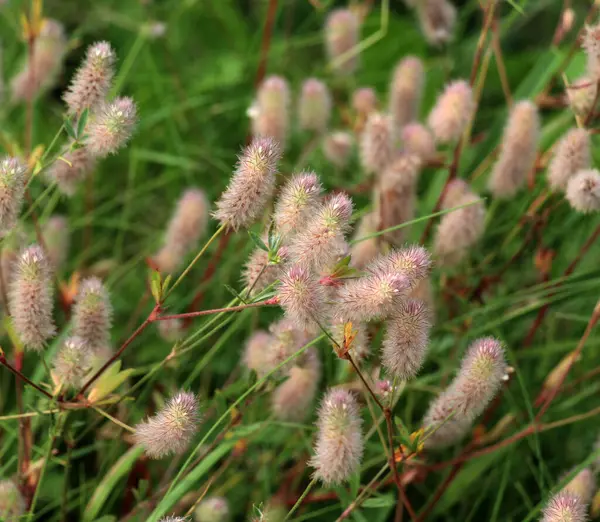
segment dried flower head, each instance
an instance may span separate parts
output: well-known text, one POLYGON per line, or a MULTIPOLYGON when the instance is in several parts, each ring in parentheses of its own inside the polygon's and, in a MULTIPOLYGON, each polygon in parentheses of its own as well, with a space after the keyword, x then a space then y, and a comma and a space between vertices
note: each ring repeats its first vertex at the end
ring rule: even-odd
POLYGON ((11 286, 9 298, 12 317, 14 327, 25 347, 38 351, 42 350, 46 341, 57 333, 52 317, 53 303, 53 289, 51 272, 48 261, 41 247, 33 245, 24 250, 20 255, 11 286))
POLYGON ((328 160, 337 167, 344 168, 348 163, 352 155, 354 144, 354 138, 350 133, 343 131, 334 131, 323 138, 323 151, 326 158, 328 160))
POLYGON ((485 207, 483 201, 474 194, 466 194, 456 202, 456 206, 469 205, 444 215, 437 229, 434 241, 434 251, 441 266, 454 266, 467 256, 469 249, 482 237, 485 227, 485 207))
POLYGON ((320 480, 326 485, 344 483, 357 470, 362 459, 364 444, 361 428, 362 423, 357 402, 353 394, 342 389, 331 389, 325 396, 321 404, 318 421, 318 434, 315 446, 315 454, 308 463, 315 469, 314 476, 320 480))
POLYGON ((587 130, 583 128, 573 128, 566 133, 557 144, 553 157, 548 167, 547 174, 549 185, 555 191, 559 190, 563 191, 566 189, 568 181, 579 171, 585 169, 589 169, 591 164, 590 137, 587 130))
POLYGON ((177 203, 175 211, 169 223, 163 242, 163 246, 153 259, 161 272, 170 273, 175 272, 181 265, 187 254, 197 246, 199 238, 207 232, 209 204, 203 191, 197 188, 190 188, 185 191, 177 203))
POLYGON ((600 23, 592 26, 586 26, 584 33, 583 32, 582 47, 586 53, 587 61, 586 74, 594 81, 600 80, 600 23))
POLYGON ((285 312, 287 317, 295 323, 298 328, 305 329, 314 329, 315 325, 315 319, 322 320, 323 309, 325 300, 325 293, 323 288, 309 270, 299 265, 293 265, 282 275, 280 284, 278 287, 278 294, 281 305, 285 312))
POLYGON ((270 138, 255 138, 249 146, 245 148, 239 159, 238 165, 228 186, 216 204, 217 209, 213 215, 223 225, 227 225, 235 230, 252 225, 260 216, 273 192, 275 183, 275 175, 277 171, 277 164, 281 156, 281 150, 277 142, 270 138))
POLYGON ((424 362, 429 341, 429 332, 431 325, 429 321, 430 314, 424 302, 410 299, 399 305, 387 322, 387 328, 383 343, 382 358, 382 364, 389 374, 403 380, 407 380, 415 377, 422 366, 424 362))
POLYGON ((407 154, 418 156, 421 160, 425 162, 434 158, 436 154, 436 147, 434 138, 430 130, 420 123, 414 122, 403 127, 400 132, 400 136, 402 144, 402 150, 407 154))
POLYGON ((102 158, 115 153, 120 149, 125 146, 131 137, 137 120, 137 110, 135 102, 130 97, 120 97, 102 107, 100 111, 90 125, 86 145, 90 153, 94 156, 102 158))
POLYGON ((92 277, 83 280, 76 297, 73 312, 73 334, 83 340, 90 351, 96 354, 110 347, 110 332, 112 317, 112 308, 107 290, 100 279, 92 277))
POLYGON ((243 361, 245 366, 250 370, 254 370, 260 377, 271 370, 267 366, 268 349, 270 344, 274 339, 273 335, 263 330, 257 330, 250 336, 245 345, 243 361))
POLYGON ((432 131, 435 138, 436 142, 444 144, 457 142, 467 127, 475 110, 475 102, 472 90, 469 84, 463 80, 457 80, 449 84, 445 87, 444 91, 438 98, 428 117, 428 126, 432 131))
POLYGON ((582 76, 573 82, 567 89, 567 98, 572 111, 577 115, 581 117, 587 117, 592 109, 596 98, 597 85, 597 81, 587 76, 582 76))
POLYGON ((161 458, 170 454, 181 454, 186 450, 197 430, 200 420, 199 403, 194 393, 181 391, 172 397, 162 410, 154 416, 136 425, 135 439, 137 443, 143 446, 147 455, 152 459, 161 458))
POLYGON ((52 163, 47 172, 47 177, 50 182, 55 182, 60 192, 67 196, 73 196, 80 182, 84 180, 89 173, 94 169, 96 161, 86 147, 80 147, 66 152, 63 156, 64 159, 58 159, 52 163))
POLYGON ((28 168, 16 158, 6 157, 0 160, 0 236, 4 236, 13 229, 17 220, 21 208, 25 185, 25 174, 28 168))
POLYGON ((348 9, 336 9, 331 12, 327 19, 325 29, 325 41, 327 54, 329 58, 331 66, 335 72, 341 75, 346 75, 354 73, 358 65, 358 53, 354 54, 351 52, 358 44, 360 36, 360 22, 356 14, 352 11, 348 9))
POLYGON ((93 110, 100 108, 105 102, 112 83, 114 72, 114 64, 116 60, 116 54, 108 42, 103 41, 93 44, 88 48, 85 60, 77 72, 68 90, 64 95, 64 99, 71 113, 80 113, 86 108, 93 110))
POLYGON ((317 79, 312 78, 307 80, 303 83, 298 106, 298 111, 299 125, 301 129, 319 132, 324 132, 327 128, 331 114, 331 107, 332 105, 331 96, 325 83, 317 79))
POLYGON ((51 217, 42 227, 42 233, 49 261, 52 267, 53 271, 58 271, 64 263, 68 255, 70 240, 70 231, 67 219, 63 216, 56 215, 51 217))
POLYGON ((53 374, 57 383, 61 383, 67 387, 79 387, 82 383, 82 381, 90 367, 91 359, 91 353, 89 347, 84 340, 78 337, 68 337, 56 355, 53 362, 53 374))
POLYGON ((26 510, 26 502, 15 483, 11 480, 2 480, 0 483, 0 519, 6 522, 17 522, 20 518, 20 516, 25 514, 26 510))
POLYGON ((424 69, 421 60, 413 56, 409 56, 402 59, 395 68, 392 79, 389 91, 389 111, 398 130, 403 127, 418 119, 421 102, 424 79, 424 69))
POLYGON ((175 342, 181 339, 185 334, 186 329, 183 321, 179 318, 175 318, 162 321, 158 321, 157 329, 161 338, 168 342, 175 342))
POLYGON ((352 212, 352 200, 345 193, 336 193, 331 195, 315 209, 313 217, 306 221, 305 225, 293 237, 288 249, 289 260, 299 265, 318 272, 334 263, 347 253, 348 247, 344 237, 349 227, 349 222, 352 212))
POLYGON ((579 497, 584 504, 588 504, 592 502, 593 497, 597 489, 596 484, 595 476, 593 472, 590 468, 584 468, 577 473, 562 490, 564 492, 568 492, 579 497))
POLYGON ((581 213, 586 213, 597 212, 600 208, 600 172, 595 169, 590 169, 586 170, 581 170, 570 179, 567 184, 566 197, 572 208, 581 213))
POLYGON ((510 198, 520 189, 529 174, 535 166, 540 129, 540 121, 537 106, 529 101, 520 101, 512 108, 508 122, 504 131, 500 155, 492 171, 488 184, 489 189, 496 198, 510 198))
POLYGON ((376 258, 379 252, 379 247, 377 237, 374 237, 356 242, 359 239, 375 233, 378 229, 379 219, 378 215, 374 211, 363 215, 357 227, 353 238, 355 242, 352 246, 350 252, 353 266, 358 269, 362 269, 368 265, 372 260, 376 258))
POLYGON ((359 115, 365 118, 372 112, 376 110, 378 103, 376 91, 370 87, 362 87, 355 90, 352 95, 352 107, 357 113, 359 115))
POLYGON ((268 76, 261 84, 258 89, 257 98, 250 112, 252 122, 253 136, 258 137, 271 138, 280 144, 281 148, 285 146, 289 130, 290 108, 290 91, 287 81, 283 78, 279 76, 268 76))
POLYGON ((393 272, 401 274, 407 277, 410 289, 413 289, 418 283, 429 275, 432 263, 430 254, 425 248, 419 245, 409 245, 399 249, 394 250, 387 254, 379 257, 366 269, 373 273, 386 273, 393 272))
POLYGON ((304 172, 299 174, 295 174, 282 188, 276 203, 273 217, 277 231, 283 235, 291 235, 302 227, 307 218, 313 213, 320 199, 322 188, 317 175, 313 172, 304 172))
POLYGON ((381 174, 385 168, 392 160, 395 148, 395 130, 392 120, 389 116, 376 112, 372 112, 369 116, 361 137, 360 152, 360 158, 362 166, 366 174, 381 174))
POLYGON ((579 497, 568 492, 559 492, 550 499, 543 510, 543 516, 540 522, 584 522, 588 520, 587 515, 587 506, 579 497))
POLYGON ((452 3, 447 0, 424 0, 417 3, 417 10, 422 32, 426 39, 431 45, 438 46, 447 43, 452 39, 456 18, 456 9, 452 3))
POLYGON ((227 522, 230 520, 231 516, 229 505, 226 498, 218 496, 212 496, 202 500, 194 512, 194 519, 198 522, 227 522))

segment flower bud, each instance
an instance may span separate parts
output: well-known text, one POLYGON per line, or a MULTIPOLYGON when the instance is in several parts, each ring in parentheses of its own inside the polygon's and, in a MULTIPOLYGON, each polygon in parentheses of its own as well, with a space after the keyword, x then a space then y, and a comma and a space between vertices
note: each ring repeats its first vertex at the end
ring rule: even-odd
POLYGON ((399 129, 418 119, 422 95, 424 79, 424 70, 421 60, 413 56, 409 56, 404 58, 399 62, 394 71, 389 93, 389 110, 397 129, 399 129))
POLYGON ((42 227, 42 234, 49 261, 54 272, 59 271, 67 258, 70 241, 70 232, 67 220, 64 216, 54 215, 42 227))
POLYGON ((402 145, 402 149, 404 153, 417 156, 424 162, 431 160, 435 157, 436 151, 435 140, 430 130, 420 123, 415 122, 407 125, 402 128, 400 134, 402 145))
POLYGON ((96 42, 89 47, 83 64, 77 72, 68 90, 63 97, 69 109, 69 112, 74 114, 82 112, 86 108, 93 110, 99 109, 105 102, 112 83, 116 58, 115 53, 108 42, 96 42))
POLYGON ((600 79, 600 24, 586 27, 583 33, 582 47, 586 53, 587 61, 587 65, 586 72, 593 81, 600 79))
POLYGON ((338 131, 328 134, 323 141, 323 151, 326 158, 329 161, 335 166, 339 168, 344 168, 348 163, 351 157, 354 145, 354 139, 351 134, 343 131, 338 131))
POLYGON ((426 39, 431 45, 438 46, 448 43, 452 39, 456 18, 456 9, 453 4, 446 0, 424 0, 417 3, 417 11, 422 32, 426 39))
POLYGON ((110 347, 110 331, 112 319, 112 308, 108 293, 101 280, 95 277, 90 277, 83 280, 76 297, 73 312, 73 334, 84 341, 89 350, 94 353, 105 351, 110 347))
POLYGON ((307 80, 303 83, 298 108, 299 125, 301 129, 322 133, 326 130, 330 119, 332 102, 330 93, 325 83, 316 79, 312 78, 307 80))
POLYGON ((15 330, 26 348, 41 351, 46 341, 55 335, 56 331, 52 316, 53 304, 53 297, 52 276, 48 261, 41 247, 33 245, 24 250, 21 254, 16 268, 9 295, 11 313, 15 330))
POLYGON ((566 133, 557 144, 554 154, 547 171, 548 182, 552 190, 565 190, 568 182, 578 171, 585 169, 589 169, 591 164, 590 137, 586 129, 580 128, 573 128, 566 133))
POLYGON ((194 512, 194 520, 197 522, 227 522, 230 520, 231 516, 228 502, 224 497, 212 496, 202 500, 194 512))
POLYGON ((428 126, 432 131, 436 141, 441 144, 456 143, 460 138, 466 129, 475 111, 475 102, 472 90, 468 83, 462 79, 451 83, 446 86, 444 91, 438 98, 428 117, 428 126))
POLYGON ((155 459, 164 457, 170 454, 182 454, 187 448, 197 430, 200 419, 199 405, 195 394, 188 392, 178 392, 159 413, 136 425, 136 432, 134 436, 137 443, 143 446, 148 457, 155 459))
POLYGON ((571 84, 566 91, 569 104, 573 112, 577 115, 583 118, 587 117, 593 108, 594 102, 596 99, 597 81, 587 76, 582 76, 571 84))
POLYGON ((354 12, 348 9, 335 9, 329 15, 326 22, 325 33, 325 41, 327 54, 330 60, 330 64, 335 72, 340 75, 348 75, 354 73, 358 65, 358 54, 348 56, 349 51, 355 48, 358 44, 360 36, 360 21, 354 12))
MULTIPOLYGON (((358 269, 362 269, 369 264, 372 260, 376 258, 379 252, 377 237, 373 237, 368 239, 360 241, 351 246, 351 250, 352 266, 358 269)), ((378 227, 379 218, 375 212, 371 212, 363 215, 356 229, 354 236, 354 240, 360 239, 376 232, 378 227)))
POLYGON ((400 304, 388 321, 386 334, 383 341, 382 364, 389 374, 402 380, 407 380, 415 377, 422 366, 425 359, 429 340, 429 333, 431 326, 429 320, 430 314, 425 304, 421 301, 410 299, 400 304))
POLYGON ((348 480, 353 473, 358 470, 363 455, 364 443, 361 429, 362 421, 356 399, 350 392, 340 389, 331 389, 324 397, 319 411, 317 440, 315 446, 315 454, 308 463, 315 469, 314 476, 320 480, 326 485, 343 483, 348 480))
POLYGON ((91 363, 89 346, 80 338, 76 337, 70 337, 65 340, 63 345, 57 353, 54 359, 53 366, 53 373, 57 384, 61 384, 66 387, 80 387, 91 363))
POLYGON ((282 188, 276 203, 273 217, 277 231, 282 235, 291 235, 301 228, 306 220, 314 212, 323 190, 317 175, 313 172, 304 172, 306 173, 295 174, 282 188))
POLYGON ((510 116, 504 132, 500 154, 490 176, 488 187, 494 196, 500 198, 510 198, 519 190, 526 180, 528 175, 535 167, 537 148, 540 132, 540 124, 538 112, 536 105, 529 101, 520 101, 512 108, 510 116))
POLYGON ((392 160, 394 155, 395 137, 394 127, 391 118, 380 113, 373 112, 369 116, 364 130, 361 137, 360 152, 360 158, 362 166, 366 174, 375 174, 380 175, 387 166, 392 160))
POLYGON ((566 198, 573 209, 579 212, 586 214, 600 210, 600 173, 595 169, 581 170, 570 179, 567 184, 566 198))
POLYGON ((70 151, 63 155, 64 160, 60 158, 54 161, 47 172, 47 177, 50 182, 55 182, 60 192, 69 197, 74 195, 79 183, 85 179, 89 173, 93 171, 96 161, 85 146, 70 151))
POLYGON ((376 93, 374 89, 369 87, 364 87, 354 90, 352 97, 352 107, 356 112, 357 114, 366 119, 370 113, 376 110, 378 102, 376 93))
POLYGON ((261 137, 266 138, 272 138, 284 148, 289 130, 289 116, 290 95, 288 83, 284 78, 277 76, 270 76, 263 81, 258 90, 257 95, 257 99, 251 113, 253 134, 255 138, 261 137))
POLYGON ((2 480, 0 483, 0 519, 9 522, 16 522, 20 517, 26 513, 26 502, 16 484, 11 480, 2 480))
POLYGON ((419 245, 410 245, 403 248, 392 251, 386 255, 383 255, 376 259, 367 270, 373 273, 380 273, 393 272, 401 274, 407 277, 410 289, 412 289, 422 280, 428 276, 431 268, 431 257, 428 251, 423 247, 419 245))
POLYGON ((0 161, 0 236, 6 235, 15 225, 22 205, 22 201, 25 188, 25 175, 27 168, 18 159, 7 156, 0 161))
POLYGON ((550 499, 543 510, 543 516, 540 522, 585 522, 587 519, 587 505, 581 501, 579 497, 568 492, 559 492, 550 499))
POLYGON ((282 275, 280 284, 278 288, 278 294, 282 308, 284 309, 286 315, 299 329, 314 329, 315 325, 315 319, 322 320, 322 316, 325 299, 325 293, 323 288, 316 279, 307 269, 297 265, 293 265, 286 273, 282 275))
POLYGON ((124 147, 131 137, 137 120, 137 110, 135 102, 130 97, 117 98, 112 102, 102 107, 99 113, 91 123, 89 129, 89 134, 86 143, 87 148, 92 155, 101 158, 105 157, 111 154, 115 154, 120 148, 124 147))
POLYGON ((160 271, 166 273, 171 273, 177 271, 188 253, 196 248, 199 238, 205 234, 207 229, 209 204, 203 191, 196 188, 190 188, 185 191, 179 200, 166 232, 161 250, 157 254, 154 260, 160 271))
POLYGON ((243 152, 239 159, 238 165, 228 186, 216 204, 217 209, 213 215, 222 225, 226 225, 236 230, 242 227, 246 228, 253 224, 260 216, 273 192, 275 184, 275 175, 277 171, 277 164, 281 156, 281 151, 277 142, 270 138, 255 138, 252 142, 243 152))

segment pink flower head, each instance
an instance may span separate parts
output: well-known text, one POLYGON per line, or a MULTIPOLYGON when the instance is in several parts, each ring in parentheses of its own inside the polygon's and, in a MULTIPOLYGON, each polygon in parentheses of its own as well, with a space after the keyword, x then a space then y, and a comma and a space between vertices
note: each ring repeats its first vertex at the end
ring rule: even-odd
POLYGON ((586 214, 587 213, 596 212, 600 210, 600 172, 595 169, 589 169, 587 170, 581 170, 570 179, 567 184, 566 197, 572 208, 579 212, 586 214))
POLYGON ((115 153, 120 149, 125 146, 131 137, 137 120, 137 110, 135 102, 130 97, 121 97, 108 104, 104 105, 99 113, 90 125, 86 145, 90 153, 97 157, 102 158, 115 153))
POLYGON ((428 116, 428 125, 434 135, 436 142, 443 144, 454 143, 458 141, 467 127, 475 110, 475 103, 472 90, 469 84, 463 80, 457 80, 449 84, 445 87, 444 91, 438 98, 435 105, 428 116))
POLYGON ((354 12, 348 9, 336 9, 331 12, 327 19, 325 29, 325 41, 327 54, 335 72, 341 75, 346 75, 354 73, 358 65, 358 55, 351 56, 347 53, 357 46, 360 36, 360 21, 354 12))
POLYGON ((287 317, 294 322, 297 327, 303 329, 314 329, 315 323, 315 319, 322 320, 323 308, 325 300, 325 294, 323 288, 309 270, 299 265, 292 265, 281 278, 280 284, 278 288, 278 294, 281 305, 285 312, 287 317))
POLYGON ((320 183, 317 175, 313 172, 304 172, 299 174, 295 174, 282 188, 276 203, 274 213, 274 220, 278 233, 285 235, 291 235, 301 228, 305 222, 315 210, 319 201, 323 189, 320 183))
POLYGON ((25 188, 25 175, 27 168, 22 162, 15 158, 11 157, 5 157, 0 162, 0 236, 4 236, 13 229, 17 221, 19 213, 21 209, 23 196, 25 188))
POLYGON ((354 138, 350 133, 343 131, 335 131, 324 137, 323 144, 323 151, 326 158, 328 160, 337 167, 341 168, 345 167, 348 163, 352 154, 354 145, 354 138))
POLYGON ((408 124, 401 129, 400 135, 403 151, 408 154, 417 156, 425 162, 434 158, 436 153, 436 149, 434 137, 429 129, 420 123, 414 122, 408 124))
POLYGON ((376 110, 378 102, 377 99, 377 95, 374 89, 370 87, 362 87, 355 90, 352 95, 352 107, 358 114, 364 117, 368 116, 372 112, 376 110))
POLYGON ((431 257, 428 251, 424 247, 415 244, 391 251, 389 254, 380 256, 372 264, 367 267, 367 270, 373 273, 379 273, 394 272, 405 275, 411 288, 413 288, 418 282, 427 277, 432 265, 431 257))
POLYGON ((290 99, 290 95, 288 83, 283 77, 273 75, 266 78, 258 88, 256 104, 251 108, 250 114, 252 119, 253 136, 258 137, 271 138, 280 144, 281 148, 285 145, 289 129, 290 109, 289 111, 290 99))
POLYGON ((422 95, 424 79, 424 69, 421 60, 413 56, 409 56, 402 59, 397 65, 394 71, 389 91, 389 109, 395 124, 398 130, 408 124, 417 120, 419 113, 422 95))
POLYGON ((48 171, 47 176, 50 182, 55 182, 60 192, 69 197, 74 195, 78 186, 94 169, 96 162, 96 158, 91 154, 87 147, 80 147, 64 154, 64 160, 59 158, 53 162, 48 171))
POLYGON ((426 39, 431 45, 438 46, 449 42, 452 38, 457 15, 455 6, 448 0, 423 0, 417 3, 417 10, 422 32, 426 39))
POLYGON ((110 346, 110 332, 113 312, 108 293, 100 278, 90 277, 83 280, 76 297, 73 312, 73 334, 84 341, 90 351, 97 354, 107 350, 110 346))
POLYGON ((380 175, 388 164, 392 161, 395 149, 395 130, 392 120, 389 116, 376 112, 372 112, 368 118, 363 132, 361 137, 360 152, 360 160, 365 173, 380 175))
POLYGON ((325 83, 315 78, 310 78, 303 83, 300 97, 298 105, 298 115, 300 128, 304 130, 309 130, 319 132, 324 132, 327 128, 331 114, 331 107, 332 105, 331 96, 325 83))
POLYGON ((580 170, 589 169, 591 164, 591 145, 590 136, 587 130, 583 128, 573 128, 566 133, 558 143, 547 171, 548 180, 550 187, 554 190, 565 191, 569 180, 580 170))
POLYGON ((568 492, 560 492, 550 498, 543 511, 543 516, 540 522, 585 522, 587 520, 587 506, 578 496, 568 492))

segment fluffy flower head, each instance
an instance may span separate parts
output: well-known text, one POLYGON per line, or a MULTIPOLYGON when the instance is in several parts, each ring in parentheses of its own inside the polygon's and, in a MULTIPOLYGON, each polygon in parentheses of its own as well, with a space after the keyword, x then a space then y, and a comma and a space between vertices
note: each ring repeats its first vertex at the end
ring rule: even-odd
POLYGON ((6 235, 15 225, 21 208, 23 196, 25 188, 25 175, 27 168, 18 159, 10 157, 5 157, 0 162, 0 236, 6 235))
POLYGON ((595 169, 581 170, 570 179, 567 184, 566 197, 572 208, 581 213, 586 213, 597 212, 600 208, 600 173, 595 169))
POLYGON ((90 153, 97 157, 102 158, 115 153, 121 148, 124 147, 131 137, 137 120, 137 110, 135 102, 130 97, 120 97, 105 105, 90 126, 86 145, 90 153))
POLYGON ((435 105, 428 116, 428 126, 432 131, 437 142, 444 144, 457 142, 465 130, 475 110, 475 103, 472 90, 469 84, 463 80, 458 80, 447 85, 443 93, 439 96, 435 105))

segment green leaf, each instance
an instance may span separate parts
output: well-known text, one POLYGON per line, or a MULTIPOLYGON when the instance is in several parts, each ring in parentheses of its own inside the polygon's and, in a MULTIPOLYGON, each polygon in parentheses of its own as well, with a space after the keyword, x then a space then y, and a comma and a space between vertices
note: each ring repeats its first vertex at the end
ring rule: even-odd
POLYGON ((77 128, 77 139, 81 139, 85 130, 86 125, 88 120, 89 111, 90 110, 86 108, 81 114, 78 121, 77 128))
POLYGON ((151 291, 156 303, 160 303, 162 296, 162 287, 161 276, 160 272, 156 271, 152 271, 151 274, 151 282, 150 280, 151 291))
POLYGON ((362 507, 367 508, 375 508, 390 507, 396 505, 396 498, 392 495, 387 494, 383 495, 377 497, 369 498, 362 503, 362 507))
POLYGON ((90 391, 87 398, 92 402, 96 402, 104 398, 117 388, 128 379, 131 374, 135 372, 135 369, 131 369, 120 371, 121 365, 121 361, 119 360, 110 366, 105 372, 96 382, 96 383, 90 391))
POLYGON ((64 122, 65 131, 70 138, 74 140, 77 140, 77 134, 70 120, 66 119, 64 122))
POLYGON ((266 252, 269 252, 269 249, 262 239, 256 233, 252 231, 248 231, 250 237, 252 241, 257 247, 266 252))

